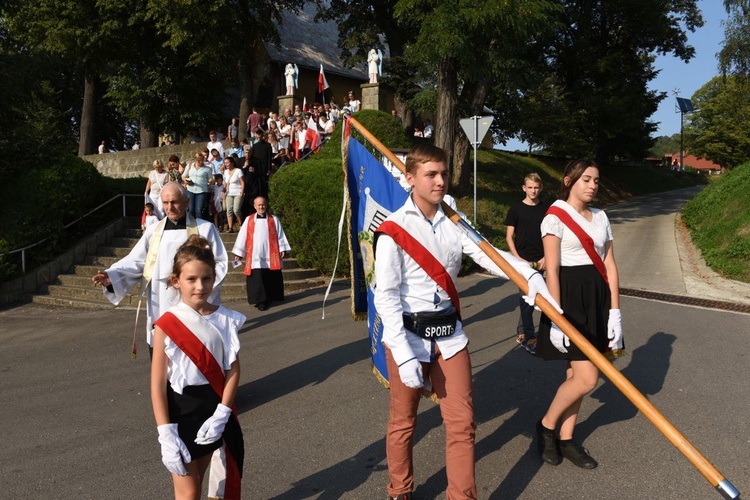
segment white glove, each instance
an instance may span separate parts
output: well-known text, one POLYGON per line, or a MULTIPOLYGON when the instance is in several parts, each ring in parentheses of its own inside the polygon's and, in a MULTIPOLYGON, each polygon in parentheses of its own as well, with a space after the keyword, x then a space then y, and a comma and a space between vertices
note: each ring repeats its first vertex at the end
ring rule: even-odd
POLYGON ((568 352, 567 348, 570 344, 569 338, 552 322, 550 333, 550 340, 554 347, 556 347, 560 352, 564 353, 568 352))
POLYGON ((423 387, 424 383, 421 363, 416 358, 412 358, 399 366, 399 376, 404 385, 410 388, 415 389, 423 387))
POLYGON ((229 418, 232 412, 231 408, 219 403, 213 415, 206 420, 199 429, 194 442, 200 445, 205 445, 213 443, 221 438, 229 418))
POLYGON ((545 281, 541 274, 536 272, 528 278, 528 294, 523 296, 524 301, 531 306, 532 306, 539 310, 539 308, 535 306, 535 298, 538 293, 543 296, 558 312, 562 313, 563 311, 554 298, 550 294, 545 281))
POLYGON ((609 346, 612 349, 623 349, 622 334, 622 318, 620 309, 610 309, 607 327, 608 337, 610 339, 609 346))
POLYGON ((171 472, 178 475, 183 476, 188 474, 183 464, 191 462, 191 456, 186 446, 178 434, 178 424, 164 424, 157 426, 159 436, 158 440, 161 445, 162 461, 166 468, 171 472))

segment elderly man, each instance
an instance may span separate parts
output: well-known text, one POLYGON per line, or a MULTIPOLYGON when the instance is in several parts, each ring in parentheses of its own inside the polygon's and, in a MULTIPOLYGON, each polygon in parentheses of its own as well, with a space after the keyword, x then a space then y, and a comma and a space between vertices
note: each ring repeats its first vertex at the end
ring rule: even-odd
POLYGON ((104 294, 116 306, 139 282, 143 283, 146 301, 147 323, 147 343, 152 346, 154 321, 180 300, 179 294, 166 284, 172 272, 173 260, 177 250, 187 239, 189 235, 200 234, 210 242, 217 262, 216 273, 216 284, 208 302, 219 304, 220 285, 227 272, 228 259, 226 250, 213 223, 187 216, 188 197, 183 187, 173 181, 162 187, 161 196, 165 217, 158 223, 148 227, 141 238, 128 255, 104 271, 100 271, 91 279, 94 283, 103 287, 104 294))
POLYGON ((243 223, 232 251, 235 261, 239 261, 242 257, 246 257, 245 270, 248 302, 255 305, 260 311, 265 311, 272 301, 284 301, 284 288, 282 270, 282 261, 286 253, 291 250, 278 217, 267 213, 267 198, 260 196, 254 199, 255 214, 247 217, 243 223))

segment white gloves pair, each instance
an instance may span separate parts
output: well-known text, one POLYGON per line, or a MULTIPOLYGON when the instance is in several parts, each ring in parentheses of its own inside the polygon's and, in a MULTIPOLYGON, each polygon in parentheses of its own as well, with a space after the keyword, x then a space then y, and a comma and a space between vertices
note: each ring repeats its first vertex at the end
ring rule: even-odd
MULTIPOLYGON (((172 423, 156 426, 159 436, 158 440, 161 446, 162 461, 168 471, 181 476, 188 475, 184 465, 191 462, 192 458, 187 448, 178 433, 178 424, 172 423)), ((210 444, 218 440, 222 435, 227 422, 232 412, 230 408, 222 404, 218 404, 214 414, 205 421, 198 431, 195 442, 200 445, 210 444)))
MULTIPOLYGON (((608 346, 612 349, 623 349, 622 334, 622 319, 620 309, 610 309, 609 313, 607 329, 607 334, 610 341, 608 346)), ((550 341, 561 353, 568 353, 567 349, 570 345, 569 339, 553 322, 550 332, 550 341)))

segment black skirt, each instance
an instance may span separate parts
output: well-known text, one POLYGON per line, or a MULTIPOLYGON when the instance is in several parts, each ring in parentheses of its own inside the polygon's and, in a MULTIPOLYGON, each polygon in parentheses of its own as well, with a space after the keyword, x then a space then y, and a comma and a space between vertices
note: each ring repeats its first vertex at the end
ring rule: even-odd
MULTIPOLYGON (((564 312, 564 317, 595 347, 602 353, 608 350, 607 326, 609 311, 611 304, 611 294, 608 286, 597 269, 592 265, 584 266, 560 267, 560 305, 564 312)), ((587 360, 588 358, 571 342, 567 353, 562 353, 551 343, 550 338, 551 320, 542 313, 537 340, 536 354, 546 360, 562 359, 569 360, 587 360)))

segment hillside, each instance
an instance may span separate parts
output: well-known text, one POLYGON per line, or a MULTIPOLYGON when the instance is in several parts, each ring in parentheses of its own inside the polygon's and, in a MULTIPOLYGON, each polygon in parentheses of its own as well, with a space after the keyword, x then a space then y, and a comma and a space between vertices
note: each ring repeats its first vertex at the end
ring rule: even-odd
POLYGON ((714 182, 686 205, 682 218, 690 230, 692 239, 701 252, 708 265, 715 271, 728 278, 750 283, 750 268, 747 263, 750 259, 750 196, 750 162, 734 169, 714 182))

